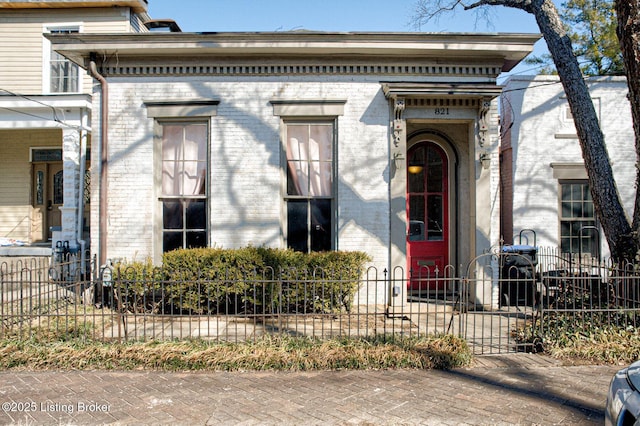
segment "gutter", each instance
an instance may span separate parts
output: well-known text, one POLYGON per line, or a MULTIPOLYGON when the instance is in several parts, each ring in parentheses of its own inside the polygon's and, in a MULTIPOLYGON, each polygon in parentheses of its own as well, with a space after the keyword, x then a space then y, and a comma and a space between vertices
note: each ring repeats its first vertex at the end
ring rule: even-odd
POLYGON ((106 79, 97 70, 95 61, 91 59, 89 65, 89 73, 101 83, 101 107, 100 111, 101 117, 101 123, 100 164, 100 177, 99 220, 99 232, 98 236, 99 240, 99 265, 106 265, 107 243, 107 207, 108 181, 107 179, 108 173, 108 85, 106 79))

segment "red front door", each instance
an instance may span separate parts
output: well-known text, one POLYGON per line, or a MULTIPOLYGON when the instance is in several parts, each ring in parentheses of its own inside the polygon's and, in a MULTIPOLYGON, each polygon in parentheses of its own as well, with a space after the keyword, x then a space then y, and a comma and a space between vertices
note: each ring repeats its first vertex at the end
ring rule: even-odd
POLYGON ((408 224, 407 241, 407 256, 409 285, 409 290, 431 291, 444 289, 443 271, 449 262, 448 166, 448 159, 443 149, 431 142, 421 142, 409 148, 407 166, 407 220, 408 224))

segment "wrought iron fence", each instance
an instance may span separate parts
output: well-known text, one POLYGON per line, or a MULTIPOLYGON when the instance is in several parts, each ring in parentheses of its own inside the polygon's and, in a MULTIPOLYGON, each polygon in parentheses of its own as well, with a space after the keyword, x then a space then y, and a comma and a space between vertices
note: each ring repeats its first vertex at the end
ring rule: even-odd
POLYGON ((369 267, 356 282, 321 270, 309 271, 289 270, 227 271, 213 275, 191 273, 189 279, 168 279, 156 269, 137 271, 124 268, 96 268, 95 259, 71 254, 63 259, 40 259, 0 262, 0 338, 74 338, 105 341, 192 339, 235 342, 258 339, 262 336, 276 334, 322 338, 383 336, 390 339, 400 336, 422 336, 435 333, 447 333, 465 337, 477 354, 527 350, 535 350, 536 340, 522 337, 523 330, 548 336, 559 320, 569 320, 588 326, 595 323, 635 328, 640 321, 640 272, 637 265, 629 264, 617 267, 607 262, 563 255, 552 249, 536 248, 535 252, 517 252, 500 250, 480 256, 463 268, 446 267, 443 271, 426 267, 418 271, 369 267))

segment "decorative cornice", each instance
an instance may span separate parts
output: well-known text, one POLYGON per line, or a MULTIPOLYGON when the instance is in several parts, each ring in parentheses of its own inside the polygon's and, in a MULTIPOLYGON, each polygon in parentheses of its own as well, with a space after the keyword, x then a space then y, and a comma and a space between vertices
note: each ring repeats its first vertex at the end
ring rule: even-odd
POLYGON ((415 62, 419 64, 441 64, 443 68, 450 64, 458 65, 462 63, 495 67, 507 72, 528 55, 539 38, 540 34, 468 33, 359 33, 294 31, 296 32, 180 33, 99 34, 95 33, 45 34, 55 50, 81 66, 87 66, 92 57, 98 66, 107 66, 102 61, 119 61, 121 65, 143 66, 154 60, 159 64, 214 64, 236 62, 262 65, 275 62, 290 63, 304 57, 306 63, 357 62, 366 65, 384 62, 415 62))
POLYGON ((128 66, 118 65, 104 65, 99 67, 101 75, 108 76, 220 76, 255 76, 310 75, 329 76, 352 75, 373 75, 380 76, 384 75, 429 76, 441 76, 480 77, 494 79, 501 71, 500 66, 460 65, 449 65, 399 64, 351 64, 347 63, 319 64, 275 64, 259 65, 241 64, 235 65, 201 64, 183 65, 161 64, 128 66))
POLYGON ((407 109, 408 108, 443 107, 456 108, 478 108, 480 101, 479 99, 469 98, 409 98, 405 99, 407 109))

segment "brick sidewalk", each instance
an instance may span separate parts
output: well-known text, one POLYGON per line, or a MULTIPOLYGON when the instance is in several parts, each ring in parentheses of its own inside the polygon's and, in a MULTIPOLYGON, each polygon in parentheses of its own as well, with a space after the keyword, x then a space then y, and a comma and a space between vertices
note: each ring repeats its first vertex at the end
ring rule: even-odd
POLYGON ((445 371, 400 370, 361 371, 201 373, 73 371, 69 372, 0 372, 0 424, 39 425, 78 424, 181 424, 188 425, 247 424, 360 424, 364 425, 421 424, 602 424, 607 385, 618 366, 564 366, 545 358, 533 355, 506 355, 497 357, 480 357, 475 367, 445 371))

